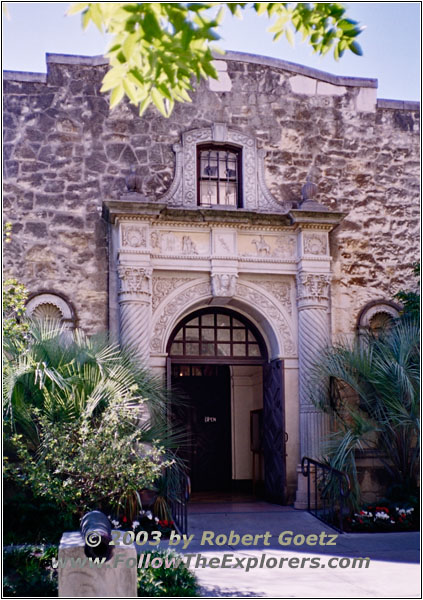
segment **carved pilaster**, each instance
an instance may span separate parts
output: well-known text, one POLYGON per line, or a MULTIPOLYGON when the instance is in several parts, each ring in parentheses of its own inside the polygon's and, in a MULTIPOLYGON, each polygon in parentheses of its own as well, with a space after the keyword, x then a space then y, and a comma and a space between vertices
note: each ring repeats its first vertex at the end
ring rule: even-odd
POLYGON ((129 347, 135 352, 142 364, 147 365, 149 357, 150 327, 151 313, 151 287, 152 268, 138 267, 123 265, 119 265, 118 270, 120 281, 119 301, 120 307, 120 336, 121 342, 124 346, 129 347))
MULTIPOLYGON (((300 272, 297 276, 299 320, 299 385, 300 407, 300 446, 301 456, 309 456, 313 458, 318 458, 320 454, 320 444, 328 431, 327 417, 312 403, 312 395, 315 390, 316 383, 313 379, 313 368, 322 351, 328 344, 330 337, 330 327, 328 311, 328 305, 330 289, 330 275, 300 272)), ((320 385, 324 386, 327 382, 321 381, 320 385)))

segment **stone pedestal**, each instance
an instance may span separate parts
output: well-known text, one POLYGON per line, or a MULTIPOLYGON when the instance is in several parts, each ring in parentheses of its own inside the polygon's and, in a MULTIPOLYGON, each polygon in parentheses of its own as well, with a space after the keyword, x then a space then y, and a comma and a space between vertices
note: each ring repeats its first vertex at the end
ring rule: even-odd
POLYGON ((137 557, 135 545, 119 545, 115 547, 113 555, 107 563, 99 564, 93 564, 84 554, 84 541, 80 532, 64 532, 59 546, 58 561, 59 597, 76 598, 82 597, 99 598, 109 598, 137 597, 137 557))

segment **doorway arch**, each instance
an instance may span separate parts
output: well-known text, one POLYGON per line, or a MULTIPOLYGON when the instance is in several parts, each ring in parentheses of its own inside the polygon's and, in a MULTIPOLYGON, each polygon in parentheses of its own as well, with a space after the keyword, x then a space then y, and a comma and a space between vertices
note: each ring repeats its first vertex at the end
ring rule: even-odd
POLYGON ((232 487, 237 481, 237 468, 246 470, 246 461, 252 457, 250 448, 252 412, 261 411, 262 426, 260 439, 264 462, 264 477, 266 498, 284 504, 286 483, 283 378, 283 360, 277 359, 269 362, 266 342, 258 329, 244 314, 225 307, 209 307, 196 310, 187 315, 177 323, 170 335, 166 349, 168 357, 168 382, 184 390, 186 398, 185 408, 181 410, 180 419, 185 423, 192 445, 186 456, 193 480, 193 488, 199 491, 232 487), (240 373, 243 368, 248 368, 255 383, 253 395, 248 389, 248 402, 241 402, 236 387, 234 372, 240 373), (240 422, 244 423, 242 431, 234 425, 240 422))

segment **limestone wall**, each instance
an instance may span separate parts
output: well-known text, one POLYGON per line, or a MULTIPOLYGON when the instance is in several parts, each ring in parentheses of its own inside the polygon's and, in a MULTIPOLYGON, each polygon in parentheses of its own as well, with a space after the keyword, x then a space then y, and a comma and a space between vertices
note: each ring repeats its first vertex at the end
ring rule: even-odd
POLYGON ((158 200, 169 187, 173 177, 175 156, 172 147, 186 130, 210 126, 217 121, 256 138, 258 146, 266 151, 265 180, 274 197, 281 202, 281 213, 296 205, 307 174, 318 184, 318 201, 330 208, 349 213, 342 224, 331 236, 334 273, 332 307, 333 332, 352 332, 360 309, 370 300, 391 297, 397 290, 413 284, 410 265, 418 256, 419 149, 419 115, 416 104, 376 100, 376 81, 337 77, 280 61, 232 53, 219 63, 220 80, 211 84, 203 82, 192 96, 193 104, 177 105, 169 121, 150 109, 141 120, 135 108, 126 103, 109 112, 107 100, 99 91, 105 68, 103 60, 49 55, 47 76, 6 73, 4 115, 4 217, 13 223, 13 242, 6 246, 5 270, 25 282, 32 293, 43 290, 63 292, 73 304, 81 326, 90 332, 107 328, 108 261, 107 250, 107 227, 101 216, 101 206, 104 199, 117 198, 125 191, 125 177, 134 163, 143 182, 143 191, 150 200, 158 200))

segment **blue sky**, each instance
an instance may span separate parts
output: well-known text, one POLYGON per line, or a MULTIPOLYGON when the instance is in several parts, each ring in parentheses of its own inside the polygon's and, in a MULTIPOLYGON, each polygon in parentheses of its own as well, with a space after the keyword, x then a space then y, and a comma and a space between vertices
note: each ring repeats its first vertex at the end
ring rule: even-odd
MULTIPOLYGON (((265 17, 259 17, 250 9, 246 11, 242 20, 227 16, 220 32, 223 38, 220 43, 222 48, 275 57, 317 68, 331 73, 351 76, 374 77, 379 80, 378 97, 408 100, 420 100, 420 59, 421 41, 420 27, 421 19, 419 2, 351 2, 346 4, 349 16, 367 27, 359 39, 365 55, 361 58, 348 53, 337 63, 330 55, 323 58, 313 55, 309 47, 298 39, 294 49, 284 40, 273 43, 267 30, 268 22, 265 17)), ((108 41, 92 25, 83 33, 79 16, 65 17, 69 2, 7 2, 10 19, 3 19, 3 69, 38 72, 46 72, 45 57, 46 52, 55 53, 89 55, 103 54, 108 41)))

